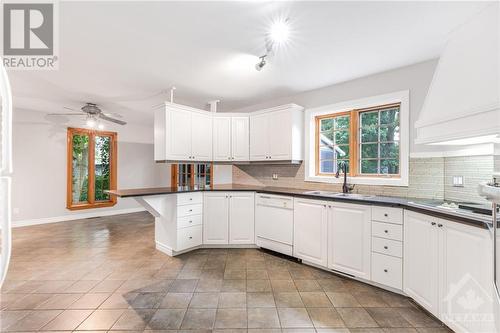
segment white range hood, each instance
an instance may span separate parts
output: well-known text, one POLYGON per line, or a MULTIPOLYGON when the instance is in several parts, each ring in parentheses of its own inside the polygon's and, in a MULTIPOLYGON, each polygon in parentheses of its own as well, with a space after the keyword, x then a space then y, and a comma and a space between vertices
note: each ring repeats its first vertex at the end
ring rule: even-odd
POLYGON ((450 34, 450 39, 439 61, 425 101, 418 119, 415 123, 416 133, 415 144, 429 144, 444 143, 458 139, 483 137, 490 138, 500 133, 500 96, 499 79, 500 73, 499 64, 500 48, 499 29, 499 4, 495 3, 488 6, 450 34))

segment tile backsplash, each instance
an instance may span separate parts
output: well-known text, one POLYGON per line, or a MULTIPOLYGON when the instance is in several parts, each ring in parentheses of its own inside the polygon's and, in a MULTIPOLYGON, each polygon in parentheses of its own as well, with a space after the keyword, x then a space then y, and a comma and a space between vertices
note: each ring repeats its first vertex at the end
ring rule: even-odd
MULTIPOLYGON (((486 202, 476 194, 478 182, 490 180, 493 172, 494 164, 493 154, 483 156, 455 157, 410 158, 410 166, 409 187, 362 185, 356 185, 354 192, 366 194, 373 194, 389 196, 414 197, 418 198, 475 202, 486 202), (463 176, 464 182, 464 187, 452 187, 452 176, 463 176)), ((272 186, 324 190, 341 191, 341 185, 311 182, 304 181, 304 164, 296 165, 268 165, 264 164, 252 165, 233 165, 233 182, 241 184, 272 186), (271 175, 278 174, 278 179, 274 180, 271 175)))

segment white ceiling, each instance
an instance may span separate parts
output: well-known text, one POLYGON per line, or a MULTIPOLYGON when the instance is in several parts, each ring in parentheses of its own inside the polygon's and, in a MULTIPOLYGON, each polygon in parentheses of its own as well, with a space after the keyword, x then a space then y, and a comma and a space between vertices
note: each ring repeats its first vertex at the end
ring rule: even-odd
POLYGON ((60 4, 60 66, 58 71, 18 71, 9 73, 16 107, 51 112, 67 112, 62 106, 77 108, 87 101, 101 104, 106 111, 124 114, 125 120, 140 123, 150 123, 152 119, 151 106, 167 98, 168 94, 158 95, 175 84, 177 101, 202 108, 208 100, 221 99, 221 110, 228 111, 264 101, 326 86, 344 81, 438 57, 451 31, 483 7, 486 3, 470 2, 247 2, 64 2, 60 4), (289 17, 293 32, 292 39, 286 49, 281 49, 260 73, 253 69, 258 57, 264 52, 264 36, 271 20, 279 16, 289 17))

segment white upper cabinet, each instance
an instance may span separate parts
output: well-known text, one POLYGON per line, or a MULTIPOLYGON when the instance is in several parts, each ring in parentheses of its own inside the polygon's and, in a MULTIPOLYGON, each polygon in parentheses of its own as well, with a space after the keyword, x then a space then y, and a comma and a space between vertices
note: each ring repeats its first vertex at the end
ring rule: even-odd
POLYGON ((165 105, 155 111, 154 132, 154 152, 156 161, 212 161, 212 115, 206 111, 196 109, 181 105, 166 102, 165 105))
POLYGON ((213 121, 213 160, 222 162, 245 161, 249 161, 249 120, 248 116, 225 116, 215 115, 213 121))
POLYGON ((438 243, 437 222, 435 218, 425 215, 407 211, 406 210, 404 224, 404 242, 403 283, 404 292, 411 297, 430 312, 438 317, 438 266, 439 262, 438 257, 438 243))
POLYGON ((249 161, 249 116, 237 116, 231 118, 231 141, 232 161, 249 161))
POLYGON ((328 268, 369 280, 371 275, 371 207, 362 205, 339 203, 336 202, 331 204, 329 209, 328 234, 328 268))
POLYGON ((293 250, 294 256, 303 260, 323 267, 327 267, 328 235, 327 231, 328 219, 328 212, 326 203, 323 201, 312 200, 299 198, 294 198, 294 227, 293 250))
POLYGON ((207 112, 191 112, 191 140, 192 146, 191 150, 192 160, 197 161, 212 161, 212 119, 211 115, 207 112))
POLYGON ((290 104, 255 112, 250 115, 250 161, 299 161, 303 160, 303 108, 294 104, 290 104))

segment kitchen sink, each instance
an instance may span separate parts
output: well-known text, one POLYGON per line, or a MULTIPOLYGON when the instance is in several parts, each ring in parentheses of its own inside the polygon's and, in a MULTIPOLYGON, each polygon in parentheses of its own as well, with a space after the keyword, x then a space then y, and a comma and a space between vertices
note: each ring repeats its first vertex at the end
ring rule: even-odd
POLYGON ((374 195, 366 195, 354 193, 343 193, 328 191, 321 191, 317 190, 319 191, 310 191, 304 192, 304 194, 309 195, 314 195, 328 197, 337 197, 341 198, 341 197, 345 198, 360 199, 364 199, 374 197, 374 195))

